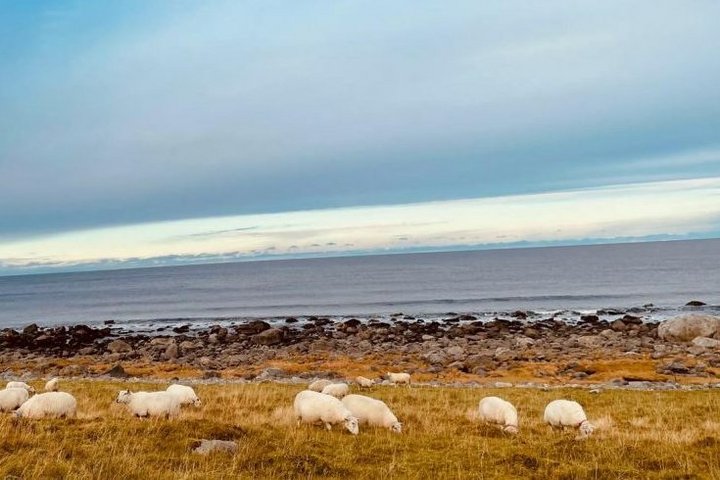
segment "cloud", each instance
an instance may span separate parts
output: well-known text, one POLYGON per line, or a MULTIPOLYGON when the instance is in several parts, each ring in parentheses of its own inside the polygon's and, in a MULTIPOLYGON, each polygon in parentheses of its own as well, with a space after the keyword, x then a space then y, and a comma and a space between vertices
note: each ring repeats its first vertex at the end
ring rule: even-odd
POLYGON ((340 2, 329 7, 318 2, 120 2, 79 9, 71 2, 54 3, 50 14, 10 8, 0 20, 0 75, 0 223, 0 237, 9 240, 89 228, 206 217, 416 202, 527 193, 606 184, 720 175, 720 161, 651 163, 716 148, 720 125, 720 58, 714 50, 720 5, 709 1, 686 9, 673 3, 594 1, 579 6, 573 1, 530 2, 509 0, 505 2, 459 2, 441 8, 426 2, 340 2))
POLYGON ((328 209, 242 216, 208 218, 95 229, 0 243, 0 261, 7 271, 25 271, 37 266, 69 268, 100 264, 127 265, 175 264, 274 257, 322 256, 371 253, 578 243, 641 239, 703 238, 720 233, 720 177, 699 179, 618 185, 567 191, 394 205, 328 209))

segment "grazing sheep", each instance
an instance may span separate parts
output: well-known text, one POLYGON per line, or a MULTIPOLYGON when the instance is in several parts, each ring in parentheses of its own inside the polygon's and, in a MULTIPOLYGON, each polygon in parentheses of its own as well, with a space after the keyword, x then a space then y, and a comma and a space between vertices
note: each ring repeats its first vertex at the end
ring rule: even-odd
POLYGON ((28 400, 29 394, 27 390, 23 388, 7 388, 0 391, 0 411, 5 412, 9 412, 15 410, 28 400))
POLYGON ((21 405, 15 413, 16 416, 30 418, 43 418, 47 417, 54 418, 74 418, 76 415, 77 401, 71 394, 64 392, 46 392, 34 396, 30 398, 21 405))
POLYGON ((359 431, 358 420, 343 404, 340 400, 328 395, 308 390, 304 390, 296 395, 294 402, 294 412, 298 422, 311 423, 322 422, 328 430, 331 430, 333 425, 342 423, 347 430, 353 435, 357 435, 359 431))
POLYGON ((308 386, 308 390, 314 391, 320 393, 327 386, 333 383, 332 381, 325 379, 319 379, 314 381, 308 386))
POLYGON ((59 382, 58 378, 53 378, 46 382, 46 383, 44 387, 45 392, 53 392, 58 391, 58 386, 59 382))
POLYGON ((391 383, 395 385, 404 384, 410 386, 411 382, 409 373, 395 373, 387 372, 387 378, 391 383))
POLYGON ((501 426, 503 431, 513 434, 518 434, 518 417, 516 409, 510 402, 495 396, 482 398, 479 404, 479 418, 485 422, 495 424, 501 426))
POLYGON ((181 405, 187 405, 191 404, 196 407, 199 407, 203 404, 192 388, 188 386, 175 384, 169 386, 165 391, 173 395, 174 395, 181 405))
POLYGON ((587 419, 587 417, 581 405, 575 401, 563 400, 556 400, 549 403, 546 407, 544 414, 544 421, 553 427, 563 429, 566 427, 578 428, 580 433, 580 437, 586 437, 592 434, 594 427, 587 419))
POLYGON ((7 383, 6 388, 22 388, 26 389, 29 393, 35 393, 35 388, 23 382, 16 381, 12 381, 7 383))
POLYGON ((349 393, 349 386, 345 383, 334 383, 327 386, 323 389, 321 393, 335 397, 339 399, 343 398, 345 396, 349 393))
POLYGON ((372 380, 362 376, 358 376, 355 380, 358 385, 363 388, 371 388, 375 384, 374 380, 372 380))
POLYGON ((371 426, 387 428, 396 433, 401 433, 402 429, 402 425, 386 404, 382 401, 361 395, 352 394, 344 397, 341 401, 345 406, 358 420, 359 424, 367 424, 371 426))
POLYGON ((126 391, 120 391, 116 399, 116 403, 123 403, 128 405, 128 409, 134 416, 139 417, 159 416, 169 418, 177 416, 180 411, 180 404, 177 398, 172 394, 165 391, 157 392, 134 392, 126 391))

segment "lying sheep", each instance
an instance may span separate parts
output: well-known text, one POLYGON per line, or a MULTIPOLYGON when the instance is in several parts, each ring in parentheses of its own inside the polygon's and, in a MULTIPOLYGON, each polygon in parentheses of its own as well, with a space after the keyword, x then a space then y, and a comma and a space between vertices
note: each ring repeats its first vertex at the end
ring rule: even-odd
POLYGON ((361 395, 353 394, 344 397, 341 401, 344 406, 356 417, 361 425, 367 424, 371 426, 378 427, 387 428, 396 433, 401 433, 402 429, 402 425, 386 404, 382 401, 361 395))
POLYGON ((510 402, 495 396, 491 396, 481 399, 478 410, 480 419, 487 423, 495 424, 501 426, 503 431, 513 434, 517 434, 519 429, 518 424, 518 417, 516 409, 510 402))
POLYGON ((299 426, 300 422, 311 423, 322 422, 328 430, 331 430, 333 425, 342 423, 347 430, 353 435, 357 435, 359 431, 358 420, 343 404, 340 400, 328 395, 308 390, 304 390, 296 395, 294 402, 294 412, 299 426))
POLYGON ((343 398, 345 396, 349 393, 349 386, 345 383, 334 383, 329 385, 328 385, 323 389, 321 393, 335 397, 339 399, 343 398))
POLYGON ((0 412, 9 412, 15 410, 28 400, 29 394, 27 390, 23 388, 7 388, 0 391, 0 412))
POLYGON ((320 393, 327 386, 333 383, 332 381, 325 379, 319 379, 314 381, 308 386, 308 390, 314 391, 320 393))
POLYGON ((52 418, 75 418, 76 414, 77 402, 75 398, 70 394, 65 392, 46 392, 34 396, 30 398, 21 405, 15 413, 16 416, 30 418, 43 418, 47 417, 52 418))
POLYGON ((544 414, 544 421, 554 428, 564 429, 566 427, 578 428, 580 433, 580 437, 586 437, 592 434, 594 427, 587 419, 587 417, 581 405, 575 401, 563 400, 556 400, 549 403, 546 407, 544 414))
POLYGON ((156 416, 169 418, 177 416, 180 411, 180 403, 174 395, 165 391, 157 392, 132 392, 127 390, 120 391, 116 399, 117 403, 128 404, 128 409, 135 417, 143 417, 156 416))
POLYGON ((58 386, 59 382, 58 378, 53 378, 46 382, 46 383, 44 387, 45 392, 53 392, 58 390, 58 386))
POLYGON ((376 383, 372 380, 362 376, 358 376, 355 380, 358 385, 363 388, 371 388, 376 383))
POLYGON ((410 386, 411 382, 409 373, 395 373, 387 372, 387 378, 391 383, 395 385, 404 384, 410 386))
POLYGON ((12 381, 7 383, 6 388, 22 388, 26 389, 29 393, 35 393, 35 388, 23 382, 16 381, 12 381))
POLYGON ((187 405, 191 404, 196 407, 199 407, 203 404, 192 388, 188 386, 176 384, 172 384, 165 390, 175 397, 181 405, 187 405))

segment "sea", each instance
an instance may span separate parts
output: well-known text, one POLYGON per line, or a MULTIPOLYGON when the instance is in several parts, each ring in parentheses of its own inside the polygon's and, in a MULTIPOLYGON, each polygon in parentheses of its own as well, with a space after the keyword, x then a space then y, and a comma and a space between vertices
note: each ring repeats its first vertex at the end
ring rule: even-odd
POLYGON ((256 318, 279 323, 291 316, 301 321, 311 316, 391 320, 406 317, 425 320, 442 319, 450 315, 468 314, 484 320, 508 316, 518 310, 529 311, 529 319, 553 316, 573 323, 582 315, 600 312, 600 316, 631 311, 649 321, 658 321, 688 310, 687 301, 698 300, 708 305, 690 310, 720 314, 720 239, 493 250, 264 261, 69 273, 38 274, 0 277, 0 327, 18 328, 35 322, 40 326, 113 323, 133 331, 183 324, 198 328, 217 323, 234 323, 256 318))

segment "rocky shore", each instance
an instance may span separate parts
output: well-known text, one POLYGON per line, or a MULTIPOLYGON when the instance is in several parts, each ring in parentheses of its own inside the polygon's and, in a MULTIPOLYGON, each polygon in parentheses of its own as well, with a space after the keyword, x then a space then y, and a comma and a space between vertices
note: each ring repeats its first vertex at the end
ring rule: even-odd
POLYGON ((288 375, 302 372, 307 375, 346 376, 356 372, 372 371, 379 376, 387 369, 411 371, 417 378, 477 380, 487 378, 522 378, 548 382, 593 381, 681 381, 685 379, 714 379, 720 375, 720 317, 698 314, 688 314, 661 323, 647 322, 640 315, 618 312, 614 320, 606 320, 597 315, 585 315, 573 325, 556 318, 533 319, 531 312, 517 311, 506 317, 483 322, 471 315, 450 315, 436 322, 397 313, 390 322, 373 319, 350 319, 339 321, 324 317, 287 318, 279 326, 258 319, 229 326, 215 325, 199 331, 183 327, 146 334, 119 331, 111 324, 94 327, 81 325, 45 328, 32 324, 20 330, 7 329, 0 331, 0 365, 16 373, 24 365, 38 374, 81 375, 99 373, 96 365, 172 365, 194 371, 201 377, 209 378, 230 375, 251 379, 269 367, 293 366, 288 375))

